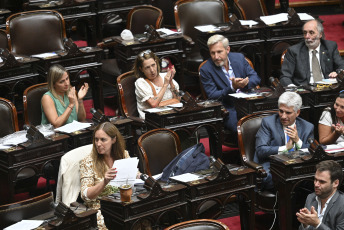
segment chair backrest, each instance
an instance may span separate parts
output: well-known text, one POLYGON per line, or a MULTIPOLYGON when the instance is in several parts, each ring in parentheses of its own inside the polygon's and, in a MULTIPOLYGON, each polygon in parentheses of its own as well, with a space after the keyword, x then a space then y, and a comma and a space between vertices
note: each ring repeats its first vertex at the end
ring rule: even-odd
POLYGON ((19 55, 30 55, 64 50, 64 46, 63 42, 66 37, 64 20, 61 14, 56 11, 44 10, 39 10, 35 11, 31 11, 16 13, 7 18, 6 23, 8 38, 9 48, 12 53, 19 55))
POLYGON ((152 5, 162 10, 163 14, 163 26, 169 28, 175 28, 174 8, 174 0, 154 0, 153 2, 152 0, 152 5))
POLYGON ((0 207, 0 230, 8 226, 16 223, 24 219, 28 219, 48 212, 52 210, 52 205, 50 204, 54 201, 52 192, 51 192, 32 198, 15 203, 7 204, 0 207))
POLYGON ((235 0, 233 7, 234 7, 234 12, 237 16, 239 19, 248 20, 254 20, 260 17, 260 16, 264 16, 268 15, 264 1, 265 0, 235 0))
POLYGON ((27 88, 24 92, 23 96, 24 116, 25 124, 37 126, 37 125, 41 124, 42 109, 41 108, 41 99, 44 94, 48 91, 48 87, 47 83, 42 83, 40 84, 34 85, 27 88))
POLYGON ((8 41, 6 31, 1 29, 0 32, 0 48, 7 49, 8 49, 8 41))
POLYGON ((129 13, 127 17, 127 29, 128 29, 134 34, 142 34, 146 31, 145 26, 146 25, 152 25, 156 29, 160 28, 162 23, 163 18, 163 14, 161 10, 158 8, 153 6, 147 5, 141 5, 143 6, 138 6, 133 8, 129 13))
POLYGON ((72 150, 63 155, 60 162, 59 174, 58 176, 56 192, 56 203, 61 201, 69 207, 71 203, 76 201, 80 192, 80 170, 79 165, 80 161, 90 154, 92 150, 93 144, 82 146, 72 150))
POLYGON ((184 35, 190 36, 195 43, 197 40, 197 30, 193 27, 200 25, 229 22, 228 10, 227 3, 223 0, 180 0, 175 3, 174 11, 176 26, 177 30, 184 35))
POLYGON ((129 71, 121 75, 117 78, 117 86, 120 97, 120 102, 121 114, 124 116, 139 117, 139 114, 137 108, 137 103, 135 91, 135 82, 137 79, 135 76, 133 71, 129 71))
POLYGON ((150 176, 155 175, 161 173, 166 166, 181 152, 180 141, 178 135, 174 131, 167 129, 162 128, 160 129, 155 129, 141 135, 139 139, 138 138, 139 156, 140 160, 143 161, 144 173, 150 176))
POLYGON ((209 219, 197 219, 195 220, 191 220, 175 224, 169 227, 165 228, 165 230, 211 230, 229 230, 229 229, 226 225, 221 222, 217 220, 209 219))
POLYGON ((3 137, 14 132, 19 131, 18 123, 17 112, 16 108, 12 102, 4 98, 0 98, 0 112, 1 116, 0 129, 0 137, 3 137))
POLYGON ((238 140, 240 152, 243 158, 249 160, 249 161, 253 161, 255 150, 255 142, 256 138, 255 137, 261 125, 262 119, 267 116, 268 116, 272 115, 278 112, 276 111, 262 111, 264 112, 260 112, 248 115, 240 119, 238 122, 237 131, 238 129, 238 140))

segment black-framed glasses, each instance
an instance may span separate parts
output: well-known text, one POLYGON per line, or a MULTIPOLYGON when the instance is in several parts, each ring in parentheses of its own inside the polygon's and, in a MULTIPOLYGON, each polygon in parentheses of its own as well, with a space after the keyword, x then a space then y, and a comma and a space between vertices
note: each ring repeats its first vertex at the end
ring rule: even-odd
POLYGON ((149 49, 148 50, 142 51, 139 55, 140 57, 144 57, 144 55, 147 55, 153 52, 149 49))

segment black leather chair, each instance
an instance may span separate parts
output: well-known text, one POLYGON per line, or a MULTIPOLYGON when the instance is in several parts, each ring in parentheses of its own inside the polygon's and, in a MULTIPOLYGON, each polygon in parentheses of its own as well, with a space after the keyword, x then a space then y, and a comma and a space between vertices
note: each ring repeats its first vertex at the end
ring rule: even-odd
POLYGON ((264 0, 235 0, 233 5, 234 9, 233 9, 235 14, 236 14, 239 19, 248 20, 254 20, 260 17, 260 16, 264 16, 268 15, 265 4, 264 0))
POLYGON ((166 166, 181 152, 180 141, 178 135, 174 131, 167 129, 161 128, 152 130, 142 135, 138 140, 139 154, 139 158, 143 163, 143 172, 150 176, 155 175, 161 173, 166 166))
POLYGON ((48 88, 47 83, 41 83, 43 84, 39 84, 28 87, 24 92, 23 97, 24 114, 25 124, 37 126, 37 125, 41 124, 42 109, 41 108, 41 99, 44 94, 48 91, 48 88))
POLYGON ((226 225, 221 222, 217 220, 209 219, 199 219, 195 220, 191 220, 187 221, 172 225, 172 226, 165 228, 165 230, 210 230, 229 230, 229 229, 226 225))
POLYGON ((18 123, 17 112, 16 108, 12 102, 4 98, 0 98, 0 112, 1 116, 0 129, 0 137, 3 137, 14 132, 19 131, 18 123))
POLYGON ((7 49, 8 49, 8 42, 7 35, 5 30, 0 30, 0 48, 7 49))
POLYGON ((18 222, 24 219, 28 219, 51 211, 53 206, 50 204, 54 202, 53 198, 53 194, 54 193, 50 192, 45 194, 32 198, 15 203, 8 204, 0 206, 0 229, 2 229, 18 222))
MULTIPOLYGON (((228 8, 226 2, 222 0, 180 0, 175 3, 174 11, 176 26, 177 30, 183 34, 191 38, 193 42, 197 43, 197 30, 193 27, 200 25, 229 22, 228 12, 228 8)), ((195 44, 190 52, 187 56, 185 64, 185 74, 189 76, 194 76, 197 80, 199 65, 203 62, 203 58, 201 55, 197 44, 195 44)))
POLYGON ((152 5, 162 10, 164 19, 163 20, 163 26, 171 29, 176 27, 175 23, 174 12, 174 4, 175 0, 154 0, 153 2, 152 0, 152 5))
POLYGON ((275 204, 276 194, 269 191, 261 191, 261 182, 262 178, 266 176, 266 172, 263 168, 263 166, 253 161, 254 157, 255 149, 255 137, 261 125, 262 119, 267 116, 277 113, 277 111, 265 111, 263 112, 251 114, 244 117, 239 120, 237 128, 238 132, 238 137, 239 149, 242 157, 242 161, 244 165, 250 167, 256 171, 256 183, 257 187, 256 196, 256 206, 263 211, 272 212, 277 211, 274 207, 275 204))
POLYGON ((9 42, 9 50, 14 54, 20 56, 28 56, 36 54, 51 52, 58 52, 64 50, 64 39, 66 39, 65 26, 64 20, 61 14, 56 11, 48 10, 39 10, 35 11, 31 11, 16 13, 7 18, 6 22, 6 26, 9 42))

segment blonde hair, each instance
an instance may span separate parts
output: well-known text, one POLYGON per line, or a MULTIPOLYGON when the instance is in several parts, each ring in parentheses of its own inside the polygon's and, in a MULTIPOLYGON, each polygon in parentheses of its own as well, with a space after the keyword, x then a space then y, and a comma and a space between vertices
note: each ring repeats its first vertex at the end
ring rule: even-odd
POLYGON ((160 71, 160 62, 158 57, 152 51, 148 50, 144 51, 143 51, 139 54, 138 54, 134 63, 133 69, 134 75, 138 78, 140 77, 145 78, 145 77, 144 73, 139 69, 142 68, 143 62, 151 58, 156 62, 157 68, 157 72, 159 75, 160 71))
POLYGON ((94 170, 98 176, 103 177, 105 176, 105 172, 107 171, 108 167, 105 162, 104 159, 104 155, 98 153, 95 142, 95 133, 99 130, 103 130, 111 139, 116 138, 116 142, 112 145, 111 151, 111 155, 115 160, 122 159, 124 158, 125 148, 125 142, 122 135, 116 127, 116 126, 109 122, 106 122, 99 124, 95 129, 93 133, 93 146, 91 154, 92 161, 94 162, 94 170))
MULTIPOLYGON (((63 99, 59 96, 55 90, 54 86, 56 82, 58 82, 66 72, 68 73, 66 69, 62 66, 57 64, 50 67, 47 77, 48 88, 49 90, 55 98, 57 98, 64 107, 65 105, 63 99)), ((67 92, 67 94, 68 94, 70 87, 67 92)))

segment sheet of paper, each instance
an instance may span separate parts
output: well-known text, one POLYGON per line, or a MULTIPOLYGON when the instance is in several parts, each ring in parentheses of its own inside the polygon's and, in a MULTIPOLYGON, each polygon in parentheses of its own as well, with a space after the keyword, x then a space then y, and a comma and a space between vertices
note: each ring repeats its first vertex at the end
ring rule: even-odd
POLYGON ((253 27, 251 26, 256 25, 259 23, 253 20, 239 20, 241 24, 241 25, 246 26, 253 27))
POLYGON ((29 230, 34 229, 40 226, 44 221, 42 220, 23 220, 6 228, 3 230, 29 230))
POLYGON ((165 34, 165 36, 174 35, 180 34, 180 32, 178 32, 165 28, 162 28, 158 29, 155 31, 163 33, 163 37, 165 34))
POLYGON ((116 160, 113 165, 113 168, 116 168, 117 173, 115 179, 110 181, 110 185, 116 186, 118 187, 123 184, 128 183, 133 185, 135 182, 138 169, 137 167, 139 161, 137 157, 132 157, 134 158, 128 158, 124 159, 116 160))
POLYGON ((4 150, 12 147, 11 145, 6 145, 0 144, 0 150, 4 150))
POLYGON ((240 92, 238 93, 229 94, 229 96, 231 96, 237 98, 248 98, 253 97, 260 96, 259 94, 255 93, 248 93, 250 94, 240 92))
MULTIPOLYGON (((162 174, 162 173, 159 174, 151 176, 156 180, 159 180, 161 178, 162 174)), ((140 179, 136 179, 135 182, 135 184, 144 184, 144 181, 140 179)))
POLYGON ((200 177, 201 176, 190 173, 184 173, 186 174, 182 174, 177 176, 171 177, 171 179, 182 182, 187 182, 194 181, 200 179, 200 177))
POLYGON ((26 136, 27 132, 26 130, 22 130, 8 135, 0 139, 0 144, 5 145, 18 145, 18 144, 26 142, 28 140, 26 136))
POLYGON ((84 129, 89 127, 93 124, 92 123, 88 123, 80 122, 74 120, 73 122, 60 127, 55 129, 55 131, 58 131, 68 133, 72 133, 76 131, 84 129))
POLYGON ((152 108, 144 110, 144 112, 154 113, 159 112, 170 110, 174 109, 173 108, 165 107, 160 107, 156 108, 152 108))
POLYGON ((288 21, 288 14, 286 13, 280 13, 278 14, 266 16, 260 16, 260 18, 266 25, 275 24, 281 22, 288 21))
POLYGON ((203 25, 201 26, 195 26, 194 28, 202 32, 217 31, 221 30, 217 27, 213 25, 203 25))
POLYGON ((167 107, 175 108, 179 108, 183 107, 183 103, 176 103, 178 104, 167 105, 167 107))
POLYGON ((337 83, 337 79, 335 78, 331 78, 329 79, 324 79, 321 81, 315 82, 318 84, 336 84, 337 83))
POLYGON ((56 56, 58 55, 54 52, 49 52, 51 53, 45 53, 33 55, 31 55, 31 57, 40 58, 44 58, 42 59, 56 56))
POLYGON ((333 153, 340 152, 344 151, 344 142, 340 142, 340 143, 328 145, 326 145, 326 147, 325 151, 328 153, 333 153))
POLYGON ((298 13, 298 15, 300 19, 300 20, 305 21, 311 20, 315 18, 310 15, 306 13, 298 13))

